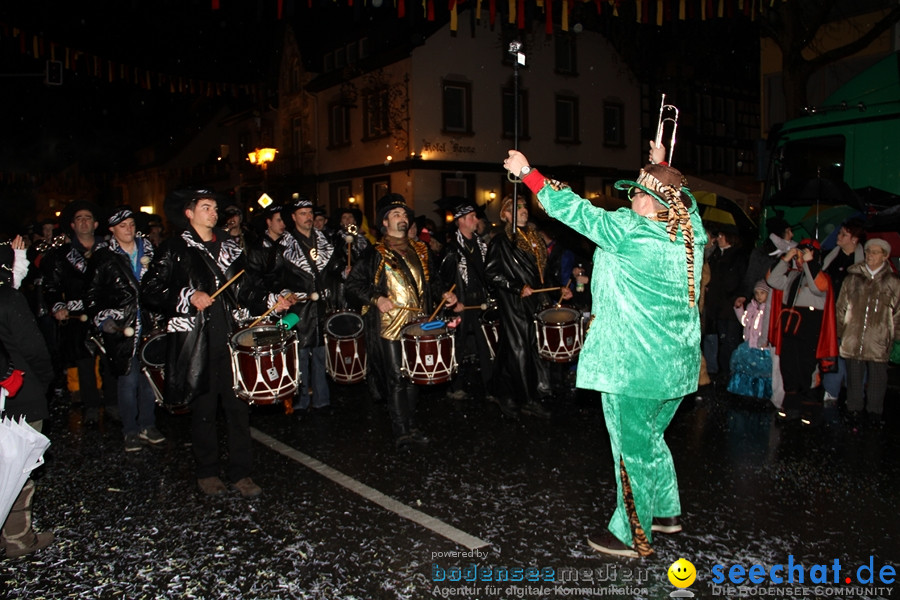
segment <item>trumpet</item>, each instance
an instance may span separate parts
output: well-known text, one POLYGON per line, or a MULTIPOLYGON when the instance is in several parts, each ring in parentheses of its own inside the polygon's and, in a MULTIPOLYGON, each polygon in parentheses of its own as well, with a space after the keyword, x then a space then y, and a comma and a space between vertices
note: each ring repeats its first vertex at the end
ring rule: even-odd
POLYGON ((671 166, 676 139, 677 124, 679 111, 674 105, 665 103, 666 94, 662 95, 659 117, 655 142, 658 147, 661 144, 667 122, 672 123, 672 130, 668 148, 668 155, 667 162, 671 166))

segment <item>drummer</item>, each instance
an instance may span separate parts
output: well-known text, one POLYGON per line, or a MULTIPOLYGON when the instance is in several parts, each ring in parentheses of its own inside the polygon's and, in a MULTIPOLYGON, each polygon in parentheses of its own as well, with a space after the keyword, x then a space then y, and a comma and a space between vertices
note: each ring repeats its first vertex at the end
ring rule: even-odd
POLYGON ((486 337, 481 330, 481 320, 487 308, 488 298, 488 277, 485 269, 487 245, 475 232, 479 222, 477 207, 471 200, 463 200, 452 209, 452 214, 457 230, 447 245, 447 251, 441 263, 441 274, 444 281, 457 283, 455 290, 462 301, 457 303, 453 310, 462 318, 456 329, 456 353, 461 356, 459 376, 454 379, 448 391, 448 399, 463 400, 472 397, 465 387, 467 381, 473 382, 479 380, 474 370, 479 370, 484 392, 488 401, 499 402, 493 394, 492 381, 493 369, 491 351, 486 337), (466 360, 471 355, 475 360, 466 360))
POLYGON ((149 239, 136 236, 136 226, 133 211, 126 205, 114 210, 105 223, 112 235, 109 241, 99 244, 92 257, 85 309, 103 343, 110 367, 117 378, 117 396, 126 452, 140 451, 144 443, 157 446, 166 440, 155 426, 155 397, 148 381, 141 373, 138 356, 138 347, 150 321, 149 315, 143 314, 139 290, 139 283, 153 257, 154 249, 149 239))
POLYGON ((498 389, 504 390, 504 396, 500 401, 501 412, 508 417, 517 418, 519 412, 546 419, 552 415, 542 402, 551 396, 548 365, 538 353, 534 316, 542 307, 554 303, 559 296, 564 300, 570 299, 573 293, 565 286, 552 301, 547 293, 533 290, 554 286, 548 279, 546 271, 548 256, 546 245, 533 224, 528 222, 529 213, 524 199, 519 198, 514 212, 512 197, 506 197, 501 206, 500 216, 505 225, 504 231, 493 237, 488 250, 486 271, 499 303, 501 319, 499 346, 495 367, 498 389), (521 409, 516 399, 522 399, 521 409))
POLYGON ((329 237, 314 227, 314 206, 311 200, 303 196, 299 196, 283 209, 282 217, 288 225, 288 231, 279 241, 283 258, 279 266, 278 290, 291 290, 299 299, 289 310, 301 317, 295 328, 299 342, 299 358, 302 383, 296 408, 303 410, 310 408, 325 415, 330 409, 330 394, 326 373, 326 350, 324 344, 324 323, 327 315, 334 307, 333 302, 341 264, 329 237))
POLYGON ((198 487, 207 496, 220 496, 228 491, 220 477, 217 415, 220 398, 227 425, 228 451, 227 476, 234 488, 245 498, 258 496, 263 490, 251 479, 252 461, 248 404, 238 399, 232 386, 230 353, 229 338, 235 327, 234 313, 240 278, 225 286, 244 269, 244 259, 240 245, 223 230, 216 228, 218 213, 217 193, 201 189, 185 194, 171 193, 166 200, 166 211, 171 224, 184 229, 182 233, 164 241, 157 250, 148 270, 141 281, 141 296, 148 308, 163 313, 167 320, 167 347, 165 397, 189 404, 191 412, 191 435, 198 487))
POLYGON ((407 238, 407 233, 412 216, 404 197, 398 194, 389 194, 378 201, 375 223, 381 223, 382 239, 365 253, 354 267, 345 286, 349 302, 361 307, 366 324, 368 354, 378 392, 387 399, 396 448, 405 450, 416 444, 427 444, 430 440, 419 427, 415 417, 415 413, 418 391, 415 384, 401 376, 400 369, 402 362, 401 330, 420 315, 431 315, 432 303, 444 299, 446 306, 452 307, 457 301, 455 294, 446 290, 427 244, 407 238))

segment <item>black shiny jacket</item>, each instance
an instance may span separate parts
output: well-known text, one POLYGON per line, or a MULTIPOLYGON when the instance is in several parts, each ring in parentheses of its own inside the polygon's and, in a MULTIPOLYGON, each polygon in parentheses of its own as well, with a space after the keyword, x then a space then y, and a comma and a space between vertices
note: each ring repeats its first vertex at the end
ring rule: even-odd
POLYGON ((317 252, 322 254, 321 264, 313 268, 308 254, 293 232, 287 232, 281 241, 282 253, 280 272, 279 290, 269 290, 274 292, 285 289, 295 293, 309 295, 315 292, 318 296, 318 300, 303 300, 295 303, 289 311, 295 313, 301 318, 293 330, 297 332, 300 348, 324 345, 324 323, 327 317, 336 307, 336 292, 341 270, 340 254, 336 252, 331 242, 324 234, 313 229, 317 252), (304 252, 303 257, 298 256, 297 252, 304 252))
MULTIPOLYGON (((54 374, 47 346, 24 296, 8 284, 0 283, 0 340, 5 348, 13 368, 24 371, 23 384, 15 396, 6 398, 6 410, 5 415, 13 419, 23 416, 30 422, 48 418, 49 414, 46 394, 54 374)), ((0 373, 1 378, 6 373, 0 373)))
MULTIPOLYGON (((84 248, 77 240, 47 251, 41 260, 42 284, 46 301, 50 308, 51 314, 62 308, 66 308, 73 317, 84 313, 84 302, 89 282, 87 273, 89 256, 100 241, 98 237, 91 249, 84 248)), ((93 350, 87 343, 88 325, 76 318, 72 318, 58 322, 60 347, 62 359, 66 364, 91 356, 93 350)))
MULTIPOLYGON (((132 359, 137 351, 143 334, 149 333, 152 328, 152 320, 149 315, 141 312, 140 293, 140 284, 131 267, 129 258, 121 249, 116 241, 113 239, 97 248, 89 263, 89 284, 86 296, 85 310, 102 341, 115 375, 124 375, 130 371, 132 359), (117 331, 109 332, 103 330, 102 325, 107 319, 111 319, 117 331), (134 336, 126 336, 122 330, 127 327, 134 328, 134 336)), ((143 256, 152 261, 154 250, 148 239, 137 237, 134 242, 138 245, 138 260, 143 256)), ((143 265, 142 272, 146 272, 147 266, 143 265)))
MULTIPOLYGON (((169 403, 186 402, 207 391, 210 350, 205 330, 207 326, 207 311, 199 312, 189 301, 194 291, 202 291, 211 295, 245 267, 245 260, 239 245, 223 231, 216 230, 217 239, 222 240, 218 253, 214 256, 206 249, 196 232, 190 229, 178 236, 168 239, 159 246, 147 272, 141 280, 140 293, 147 308, 160 313, 167 319, 168 343, 166 366, 166 398, 169 403)), ((238 307, 237 299, 242 282, 240 278, 218 295, 214 301, 224 303, 226 319, 230 328, 235 330, 235 322, 231 312, 238 307)))

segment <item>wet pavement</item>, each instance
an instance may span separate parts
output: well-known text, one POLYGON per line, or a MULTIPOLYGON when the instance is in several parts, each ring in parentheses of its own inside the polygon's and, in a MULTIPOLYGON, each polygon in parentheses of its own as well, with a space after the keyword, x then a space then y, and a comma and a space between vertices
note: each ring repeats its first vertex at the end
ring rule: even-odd
POLYGON ((54 530, 58 541, 33 557, 0 561, 0 576, 6 598, 303 598, 318 599, 533 598, 664 598, 676 590, 665 573, 674 560, 685 558, 695 566, 698 580, 686 590, 701 598, 768 596, 804 598, 835 596, 890 597, 897 584, 883 584, 900 565, 900 389, 897 368, 892 367, 883 428, 853 427, 844 421, 840 404, 821 408, 812 427, 778 422, 771 407, 724 393, 685 399, 666 435, 677 467, 682 498, 684 533, 655 536, 656 555, 645 559, 616 559, 595 553, 585 542, 586 534, 605 524, 614 505, 615 487, 610 450, 598 396, 582 391, 554 399, 552 420, 502 418, 497 406, 478 399, 451 401, 442 386, 424 388, 419 414, 432 443, 404 454, 394 450, 386 407, 370 400, 364 385, 335 386, 331 413, 285 415, 280 406, 253 407, 256 479, 264 495, 247 501, 234 492, 219 498, 204 498, 196 488, 189 442, 189 417, 159 413, 158 426, 169 439, 161 446, 126 455, 117 422, 82 425, 79 407, 57 400, 44 430, 53 442, 37 478, 34 519, 39 530, 54 530), (762 583, 733 584, 755 564, 762 583))

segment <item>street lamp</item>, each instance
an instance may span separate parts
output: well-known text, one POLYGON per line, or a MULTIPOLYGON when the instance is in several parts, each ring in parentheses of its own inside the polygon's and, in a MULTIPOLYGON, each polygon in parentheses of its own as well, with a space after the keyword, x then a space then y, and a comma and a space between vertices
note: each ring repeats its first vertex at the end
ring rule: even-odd
POLYGON ((273 148, 258 148, 248 154, 248 158, 251 164, 258 165, 264 172, 267 168, 268 163, 273 161, 278 151, 273 148))

